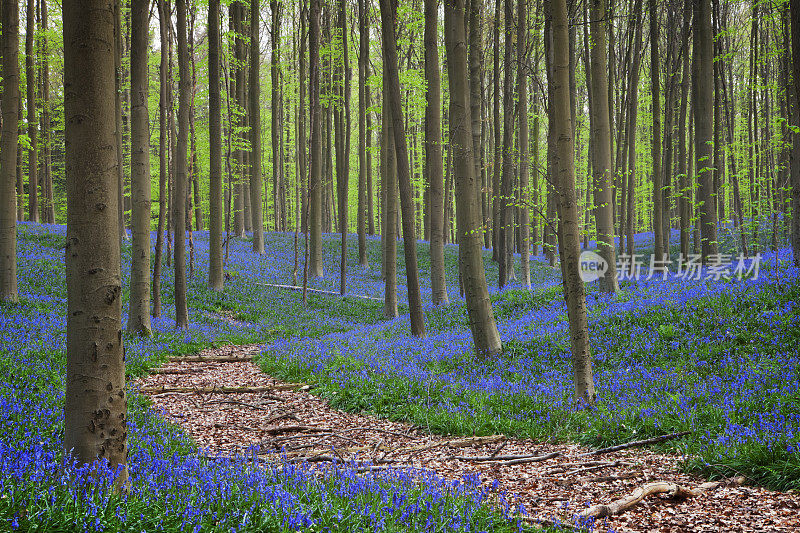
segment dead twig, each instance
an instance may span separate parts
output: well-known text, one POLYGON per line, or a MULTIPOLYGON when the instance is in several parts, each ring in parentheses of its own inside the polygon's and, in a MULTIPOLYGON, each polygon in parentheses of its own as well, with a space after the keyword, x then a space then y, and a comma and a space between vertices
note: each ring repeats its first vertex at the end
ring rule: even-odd
POLYGON ((595 450, 580 454, 579 457, 586 456, 597 455, 614 452, 635 447, 638 447, 667 441, 676 439, 691 433, 691 431, 684 431, 641 440, 634 441, 623 444, 595 450))
POLYGON ((544 455, 525 458, 521 458, 509 460, 502 463, 500 463, 504 466, 510 466, 534 462, 539 462, 547 460, 558 457, 562 455, 560 452, 554 452, 544 455))

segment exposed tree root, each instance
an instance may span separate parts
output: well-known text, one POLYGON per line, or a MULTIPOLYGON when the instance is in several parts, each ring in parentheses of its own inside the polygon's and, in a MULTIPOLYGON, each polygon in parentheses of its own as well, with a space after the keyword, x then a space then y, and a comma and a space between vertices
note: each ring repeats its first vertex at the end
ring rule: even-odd
POLYGON ((620 514, 635 506, 648 496, 660 494, 667 494, 670 499, 685 499, 699 496, 722 485, 740 485, 744 483, 744 478, 740 477, 726 481, 706 482, 693 489, 670 482, 662 481, 650 483, 635 490, 630 494, 609 504, 602 504, 593 506, 581 512, 579 516, 583 518, 603 518, 620 514))

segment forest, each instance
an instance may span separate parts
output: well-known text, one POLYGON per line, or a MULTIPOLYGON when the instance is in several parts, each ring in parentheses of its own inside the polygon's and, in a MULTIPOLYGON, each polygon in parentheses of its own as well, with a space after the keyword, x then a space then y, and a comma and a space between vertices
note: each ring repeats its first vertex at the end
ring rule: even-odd
POLYGON ((800 516, 800 0, 0 0, 0 531, 227 532, 799 531, 800 516))

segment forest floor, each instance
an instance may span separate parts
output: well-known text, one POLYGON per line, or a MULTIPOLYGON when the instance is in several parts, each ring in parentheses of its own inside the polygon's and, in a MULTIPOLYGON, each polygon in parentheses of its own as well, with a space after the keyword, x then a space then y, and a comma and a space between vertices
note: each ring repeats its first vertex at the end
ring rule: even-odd
MULTIPOLYGON (((209 349, 199 354, 204 357, 242 357, 241 361, 212 362, 175 360, 163 366, 160 373, 140 378, 135 384, 150 394, 153 408, 185 431, 209 457, 256 454, 264 461, 316 463, 323 469, 332 462, 350 463, 365 472, 382 469, 432 470, 450 480, 474 476, 497 496, 499 505, 525 506, 528 523, 575 524, 572 516, 590 504, 611 503, 652 482, 667 482, 690 488, 701 486, 706 480, 681 470, 682 456, 635 448, 604 452, 574 444, 545 443, 538 440, 509 438, 502 435, 471 437, 432 434, 427 427, 342 411, 307 390, 309 386, 283 383, 263 373, 249 358, 263 350, 261 345, 209 349), (227 388, 245 388, 253 392, 221 392, 227 388)), ((691 498, 650 497, 621 514, 594 523, 598 531, 673 532, 717 532, 800 531, 800 494, 771 491, 764 488, 725 482, 715 489, 691 498)))
MULTIPOLYGON (((577 408, 573 402, 568 325, 558 268, 549 267, 541 255, 532 257, 530 290, 517 281, 498 291, 496 266, 488 249, 484 256, 490 295, 505 351, 496 358, 478 359, 474 356, 463 297, 457 293, 457 246, 444 247, 450 304, 424 307, 427 335, 423 340, 410 335, 403 255, 398 256, 400 317, 388 321, 383 315, 380 238, 367 238, 368 269, 358 265, 356 238, 350 238, 347 259, 348 297, 312 292, 304 303, 299 292, 278 287, 292 282, 295 259, 294 234, 268 233, 266 255, 254 255, 248 239, 231 239, 223 293, 207 288, 208 233, 195 231, 188 278, 189 326, 175 330, 171 267, 166 263, 161 295, 164 315, 153 319, 151 339, 125 336, 131 484, 123 498, 106 486, 112 475, 70 464, 62 449, 66 335, 65 226, 21 223, 17 232, 20 303, 0 306, 0 530, 286 532, 294 531, 489 532, 533 531, 530 520, 592 528, 579 517, 594 505, 610 503, 656 481, 670 481, 665 490, 706 488, 705 493, 681 501, 653 495, 617 518, 598 520, 595 530, 680 531, 796 531, 800 482, 800 270, 793 266, 787 249, 769 252, 769 230, 763 229, 761 272, 721 279, 700 271, 697 278, 645 279, 622 281, 620 294, 610 296, 587 284, 590 343, 599 402, 593 411, 577 408), (256 363, 170 363, 206 351, 245 355, 256 363), (664 435, 677 435, 672 440, 615 453, 582 454, 664 435), (505 465, 512 455, 533 455, 541 460, 505 465), (711 490, 703 480, 721 482, 711 490)), ((339 236, 328 234, 323 239, 324 278, 308 280, 317 291, 338 291, 339 236)), ((430 301, 429 244, 418 242, 423 301, 430 301)), ((123 243, 123 310, 127 309, 131 248, 123 243)), ((641 234, 634 239, 640 261, 647 266, 653 235, 641 234)), ((735 234, 721 230, 722 248, 735 267, 735 234)))

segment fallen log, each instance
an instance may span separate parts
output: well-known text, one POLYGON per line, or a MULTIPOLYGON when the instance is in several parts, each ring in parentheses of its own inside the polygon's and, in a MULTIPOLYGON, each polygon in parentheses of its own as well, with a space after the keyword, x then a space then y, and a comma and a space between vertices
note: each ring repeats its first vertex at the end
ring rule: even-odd
POLYGON ((492 461, 507 461, 521 459, 539 458, 541 456, 537 454, 525 454, 523 455, 500 455, 492 456, 494 455, 482 456, 453 456, 452 459, 467 461, 483 462, 492 461))
POLYGON ((597 519, 620 514, 635 506, 648 496, 660 494, 667 494, 670 499, 685 499, 699 496, 724 484, 731 485, 740 485, 744 483, 744 478, 740 477, 730 480, 704 483, 694 489, 666 481, 653 482, 638 488, 628 495, 609 504, 601 504, 593 506, 581 512, 579 516, 583 518, 593 518, 597 519))
POLYGON ((682 437, 691 433, 691 431, 684 431, 641 440, 633 441, 624 444, 603 448, 580 454, 579 457, 586 456, 605 454, 627 449, 637 447, 664 442, 682 437))
POLYGON ((193 386, 185 387, 164 385, 152 387, 141 387, 138 392, 149 394, 184 393, 209 394, 225 394, 248 393, 262 393, 275 391, 298 390, 308 390, 306 385, 302 383, 281 383, 268 386, 193 386))
MULTIPOLYGON (((370 296, 347 293, 343 295, 338 292, 309 288, 305 288, 306 292, 330 296, 345 297, 350 297, 374 301, 383 302, 384 299, 370 296)), ((303 291, 303 287, 294 285, 270 284, 257 284, 260 286, 270 288, 275 288, 296 291, 303 291)))

